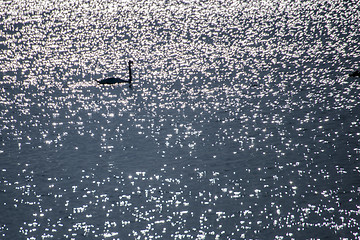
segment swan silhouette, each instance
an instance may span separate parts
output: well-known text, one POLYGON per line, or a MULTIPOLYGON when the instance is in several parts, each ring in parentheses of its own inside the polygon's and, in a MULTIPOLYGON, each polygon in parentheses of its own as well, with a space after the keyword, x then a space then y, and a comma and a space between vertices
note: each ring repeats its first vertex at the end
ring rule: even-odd
POLYGON ((360 77, 360 70, 357 70, 349 74, 350 77, 360 77))
POLYGON ((132 75, 131 66, 133 63, 133 61, 131 60, 128 61, 129 76, 129 80, 124 80, 120 78, 112 77, 108 78, 98 81, 96 81, 100 84, 108 84, 125 83, 129 83, 131 86, 132 82, 132 75))

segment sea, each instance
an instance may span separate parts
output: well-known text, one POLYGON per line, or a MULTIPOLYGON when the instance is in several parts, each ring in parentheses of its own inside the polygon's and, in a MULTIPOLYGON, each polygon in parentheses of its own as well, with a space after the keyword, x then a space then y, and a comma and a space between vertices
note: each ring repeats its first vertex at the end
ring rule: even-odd
POLYGON ((360 69, 360 3, 355 0, 98 0, 1 0, 0 5, 0 239, 282 239, 360 239, 360 77, 348 75, 360 69), (132 83, 101 85, 97 81, 109 77, 129 78, 128 62, 132 62, 132 83))

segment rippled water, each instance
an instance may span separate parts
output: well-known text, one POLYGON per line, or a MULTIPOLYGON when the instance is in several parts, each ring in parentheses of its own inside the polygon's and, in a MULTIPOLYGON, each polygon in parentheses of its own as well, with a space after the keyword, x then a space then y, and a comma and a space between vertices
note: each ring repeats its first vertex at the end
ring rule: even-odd
POLYGON ((132 1, 128 0, 118 1, 40 1, 17 0, 0 2, 0 239, 286 239, 359 239, 360 217, 360 108, 359 104, 360 78, 347 76, 360 67, 360 14, 358 1, 259 1, 132 1), (134 86, 122 85, 101 86, 94 81, 110 76, 127 76, 127 62, 134 59, 134 86))

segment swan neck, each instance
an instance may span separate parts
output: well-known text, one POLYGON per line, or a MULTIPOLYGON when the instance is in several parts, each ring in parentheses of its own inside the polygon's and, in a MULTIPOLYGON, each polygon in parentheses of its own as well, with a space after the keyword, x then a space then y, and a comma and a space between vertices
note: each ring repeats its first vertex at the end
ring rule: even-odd
POLYGON ((132 81, 132 74, 131 67, 131 63, 130 60, 128 65, 129 71, 129 83, 133 82, 132 81))

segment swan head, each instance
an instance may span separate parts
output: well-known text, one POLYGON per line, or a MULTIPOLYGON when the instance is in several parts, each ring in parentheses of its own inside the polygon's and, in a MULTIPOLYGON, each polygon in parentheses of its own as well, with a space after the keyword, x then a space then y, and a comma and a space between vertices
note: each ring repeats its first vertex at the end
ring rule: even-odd
POLYGON ((133 64, 133 62, 134 61, 130 60, 128 62, 129 65, 133 64))

